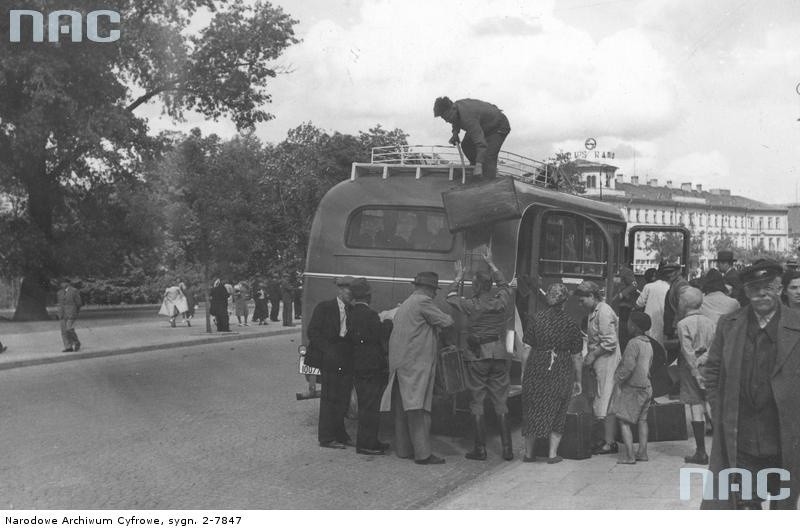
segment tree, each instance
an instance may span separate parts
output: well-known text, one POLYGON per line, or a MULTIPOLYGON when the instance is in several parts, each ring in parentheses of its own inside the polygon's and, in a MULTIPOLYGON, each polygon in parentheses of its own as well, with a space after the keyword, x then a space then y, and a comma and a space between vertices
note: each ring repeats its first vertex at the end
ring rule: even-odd
MULTIPOLYGON (((260 0, 250 6, 241 0, 185 0, 179 3, 150 0, 118 0, 113 6, 121 15, 121 39, 112 43, 72 42, 65 38, 58 43, 31 43, 31 27, 23 27, 21 43, 0 42, 0 187, 21 201, 22 209, 11 224, 22 241, 1 256, 4 275, 16 267, 24 276, 22 293, 14 319, 46 318, 45 298, 49 277, 69 271, 67 261, 56 249, 63 238, 64 216, 70 193, 80 190, 90 194, 106 185, 111 192, 120 180, 135 176, 141 164, 165 146, 148 134, 146 122, 135 114, 146 103, 160 101, 165 114, 179 120, 188 109, 212 119, 228 116, 242 130, 273 117, 262 108, 271 101, 266 84, 281 71, 274 63, 286 48, 296 42, 293 26, 297 23, 279 8, 260 0), (185 31, 193 15, 204 8, 213 14, 210 23, 194 36, 187 35, 185 31)), ((103 0, 20 0, 0 8, 0 35, 9 34, 9 9, 73 9, 85 13, 108 6, 103 0)), ((81 225, 86 219, 78 214, 75 221, 81 225)), ((85 256, 78 265, 92 261, 85 256)))
POLYGON ((655 261, 659 262, 664 261, 671 263, 675 263, 682 262, 684 239, 683 235, 675 232, 664 232, 655 231, 651 232, 641 232, 644 238, 643 247, 646 252, 654 254, 655 261))

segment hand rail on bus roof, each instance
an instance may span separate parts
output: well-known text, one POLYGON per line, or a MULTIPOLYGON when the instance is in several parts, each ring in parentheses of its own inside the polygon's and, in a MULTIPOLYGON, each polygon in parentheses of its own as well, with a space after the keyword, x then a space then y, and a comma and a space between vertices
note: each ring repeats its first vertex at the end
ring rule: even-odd
MULTIPOLYGON (((359 168, 368 168, 381 170, 383 179, 389 178, 390 170, 400 170, 404 174, 413 169, 416 179, 422 178, 423 168, 426 174, 432 173, 439 174, 443 171, 448 171, 450 180, 454 178, 454 169, 463 169, 460 156, 455 146, 433 145, 396 145, 372 147, 370 163, 353 163, 351 180, 356 180, 360 173, 359 168)), ((500 150, 498 157, 497 175, 509 176, 526 184, 552 188, 557 180, 556 175, 557 168, 544 162, 518 154, 500 150)))

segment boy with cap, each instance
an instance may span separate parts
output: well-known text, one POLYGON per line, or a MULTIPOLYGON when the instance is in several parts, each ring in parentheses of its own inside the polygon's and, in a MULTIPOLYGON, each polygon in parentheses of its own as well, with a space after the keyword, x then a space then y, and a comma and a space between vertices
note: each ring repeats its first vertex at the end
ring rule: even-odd
POLYGON ((475 167, 473 171, 473 178, 491 179, 496 178, 498 155, 505 139, 510 132, 510 125, 508 119, 499 108, 492 104, 474 99, 464 99, 453 102, 447 96, 436 98, 433 110, 435 117, 440 117, 452 125, 452 135, 449 141, 451 145, 459 144, 459 134, 462 129, 467 131, 462 144, 464 154, 475 167))
POLYGON ((348 330, 346 336, 351 345, 353 353, 353 370, 354 384, 358 401, 358 428, 356 440, 356 452, 360 454, 375 455, 383 455, 388 445, 379 441, 378 435, 380 420, 379 406, 381 394, 385 388, 388 376, 388 338, 390 330, 382 324, 377 313, 369 306, 371 290, 366 278, 356 278, 350 285, 353 304, 348 316, 348 330))
POLYGON ((651 327, 651 319, 646 313, 635 311, 630 313, 627 323, 627 329, 630 339, 623 354, 622 359, 615 372, 614 379, 617 386, 610 410, 619 420, 624 447, 616 463, 625 464, 634 464, 638 461, 648 461, 647 449, 648 433, 647 417, 652 395, 652 388, 649 376, 653 355, 653 350, 649 338, 644 334, 651 327), (639 447, 635 456, 633 450, 632 425, 638 424, 639 447))
POLYGON ((678 366, 680 381, 680 400, 691 408, 691 424, 697 450, 693 455, 685 457, 685 463, 708 465, 708 459, 705 446, 705 384, 700 371, 708 356, 707 352, 713 340, 715 328, 714 323, 700 311, 703 301, 703 293, 693 286, 682 291, 679 301, 679 313, 684 317, 677 323, 677 336, 680 346, 680 355, 678 359, 678 366))
POLYGON ((587 327, 587 353, 583 365, 592 367, 596 377, 596 394, 593 405, 595 421, 593 454, 615 453, 618 449, 615 439, 616 420, 613 415, 608 413, 609 406, 614 387, 614 375, 621 356, 618 338, 618 318, 609 305, 602 301, 599 286, 591 281, 584 281, 576 287, 574 295, 579 298, 580 305, 589 313, 587 327), (602 438, 599 432, 603 431, 602 438))

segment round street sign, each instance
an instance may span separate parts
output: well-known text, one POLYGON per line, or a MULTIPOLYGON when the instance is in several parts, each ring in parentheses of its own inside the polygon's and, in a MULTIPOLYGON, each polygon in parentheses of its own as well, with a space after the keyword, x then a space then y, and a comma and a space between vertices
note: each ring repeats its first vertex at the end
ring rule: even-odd
POLYGON ((587 150, 594 150, 596 146, 596 140, 593 138, 587 138, 585 142, 585 146, 587 150))

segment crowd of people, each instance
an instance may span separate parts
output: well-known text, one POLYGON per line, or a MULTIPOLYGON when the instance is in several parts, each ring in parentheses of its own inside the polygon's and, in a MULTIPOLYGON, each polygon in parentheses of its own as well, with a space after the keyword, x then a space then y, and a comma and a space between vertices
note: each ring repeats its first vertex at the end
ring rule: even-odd
MULTIPOLYGON (((800 467, 800 422, 794 412, 800 401, 800 272, 769 260, 760 260, 740 271, 732 267, 732 253, 720 252, 719 268, 690 283, 681 275, 681 265, 666 263, 645 272, 645 285, 638 285, 632 272, 622 268, 608 297, 595 281, 583 281, 572 292, 561 282, 542 287, 543 309, 525 317, 523 343, 522 411, 523 462, 536 462, 536 439, 548 439, 547 463, 560 463, 559 448, 569 407, 578 397, 588 400, 594 420, 592 453, 617 455, 618 464, 648 462, 648 413, 655 400, 678 384, 680 401, 689 407, 694 442, 684 460, 687 464, 708 465, 715 473, 734 466, 750 471, 754 480, 760 470, 774 468, 789 470, 791 479, 782 483, 772 474, 769 485, 773 508, 794 507, 798 499, 800 467), (564 308, 572 295, 586 314, 583 322, 574 321, 564 308), (715 439, 709 455, 705 444, 708 428, 715 439), (775 500, 782 487, 790 493, 782 500, 775 500), (638 447, 634 448, 634 430, 638 435, 638 447)), ((338 297, 316 306, 308 327, 307 365, 320 368, 321 393, 318 440, 321 447, 343 449, 352 444, 360 454, 384 455, 390 445, 379 438, 379 412, 391 410, 394 420, 394 453, 422 465, 445 463, 431 448, 430 425, 437 355, 455 321, 433 302, 440 284, 434 272, 417 273, 412 294, 394 310, 380 314, 370 307, 370 285, 364 278, 337 278, 338 297), (354 444, 343 423, 353 387, 358 398, 358 433, 354 444)), ((472 461, 487 459, 484 401, 488 397, 498 419, 502 458, 514 459, 507 417, 512 353, 505 341, 509 312, 513 313, 516 279, 508 283, 485 248, 483 258, 490 270, 473 273, 471 297, 461 296, 459 287, 467 272, 458 261, 455 266, 456 277, 445 298, 455 316, 462 315, 467 329, 464 369, 474 433, 474 446, 464 456, 472 461)), ((760 508, 764 498, 720 495, 703 503, 704 508, 760 508)), ((739 475, 739 492, 762 491, 739 475)))
POLYGON ((235 315, 238 327, 247 327, 252 322, 260 326, 267 325, 269 321, 278 322, 281 314, 283 326, 290 327, 294 325, 294 319, 300 319, 302 315, 302 285, 296 281, 291 281, 290 276, 285 276, 279 281, 276 274, 262 284, 258 281, 252 291, 249 285, 243 281, 236 284, 225 283, 219 278, 215 279, 211 287, 209 308, 218 332, 230 332, 230 317, 235 315), (249 312, 251 299, 255 307, 251 316, 249 312))

